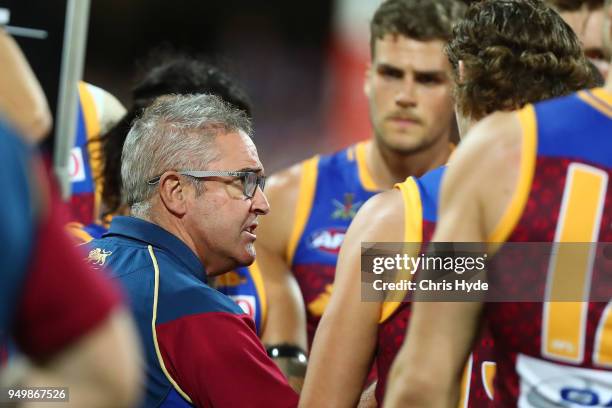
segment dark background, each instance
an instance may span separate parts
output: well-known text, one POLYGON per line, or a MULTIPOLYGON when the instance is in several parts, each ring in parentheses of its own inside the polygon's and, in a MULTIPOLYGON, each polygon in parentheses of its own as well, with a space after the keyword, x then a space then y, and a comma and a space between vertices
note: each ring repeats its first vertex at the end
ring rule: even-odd
POLYGON ((234 0, 218 1, 189 0, 92 0, 84 80, 112 92, 127 106, 131 103, 130 86, 139 75, 151 49, 160 45, 202 54, 232 73, 247 90, 254 105, 254 122, 255 136, 262 161, 269 171, 277 169, 322 150, 329 150, 335 147, 335 143, 326 139, 323 106, 324 81, 331 27, 333 2, 324 0, 307 2, 234 0))

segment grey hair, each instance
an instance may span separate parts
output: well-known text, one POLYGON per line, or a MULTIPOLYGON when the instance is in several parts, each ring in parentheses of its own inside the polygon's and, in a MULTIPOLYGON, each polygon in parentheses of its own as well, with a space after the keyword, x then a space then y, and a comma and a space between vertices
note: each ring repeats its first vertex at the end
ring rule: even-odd
POLYGON ((133 124, 127 136, 123 147, 121 161, 122 193, 123 200, 131 209, 132 215, 143 218, 147 216, 151 206, 150 200, 158 186, 146 182, 169 170, 204 169, 206 165, 217 159, 218 153, 214 144, 216 136, 229 132, 242 131, 248 135, 251 135, 251 123, 245 113, 232 107, 217 96, 204 94, 196 95, 168 95, 157 98, 133 124))

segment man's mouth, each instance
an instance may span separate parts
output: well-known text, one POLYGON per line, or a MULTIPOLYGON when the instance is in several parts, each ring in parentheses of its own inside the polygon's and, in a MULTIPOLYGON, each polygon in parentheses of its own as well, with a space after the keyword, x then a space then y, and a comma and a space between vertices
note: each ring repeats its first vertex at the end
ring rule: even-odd
POLYGON ((257 222, 253 222, 242 231, 246 232, 249 235, 254 239, 256 238, 255 229, 257 228, 258 224, 257 222))
POLYGON ((420 120, 416 117, 411 115, 393 115, 387 119, 393 123, 401 125, 415 125, 420 124, 420 120))

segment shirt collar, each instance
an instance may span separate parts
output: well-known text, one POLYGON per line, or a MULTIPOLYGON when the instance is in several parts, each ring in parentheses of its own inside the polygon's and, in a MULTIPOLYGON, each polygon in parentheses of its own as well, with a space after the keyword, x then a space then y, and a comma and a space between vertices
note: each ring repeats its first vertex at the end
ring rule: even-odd
POLYGON ((173 234, 156 224, 137 218, 129 216, 115 216, 112 220, 109 231, 102 236, 107 237, 119 235, 138 240, 164 250, 184 265, 194 275, 205 282, 207 281, 204 267, 196 255, 186 244, 173 234))

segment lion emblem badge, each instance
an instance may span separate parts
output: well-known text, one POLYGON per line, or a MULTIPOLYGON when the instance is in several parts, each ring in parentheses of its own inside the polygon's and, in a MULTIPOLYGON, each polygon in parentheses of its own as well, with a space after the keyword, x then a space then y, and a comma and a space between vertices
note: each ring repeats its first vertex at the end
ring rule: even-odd
POLYGON ((89 252, 87 259, 87 261, 93 265, 103 266, 106 261, 106 258, 112 254, 112 252, 110 251, 106 251, 99 248, 95 248, 89 252))

